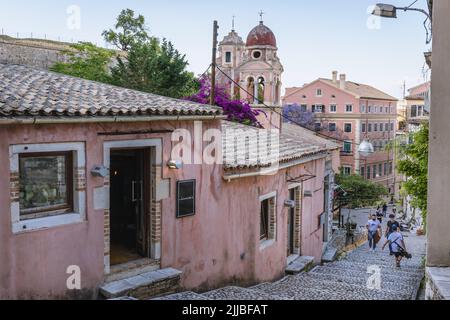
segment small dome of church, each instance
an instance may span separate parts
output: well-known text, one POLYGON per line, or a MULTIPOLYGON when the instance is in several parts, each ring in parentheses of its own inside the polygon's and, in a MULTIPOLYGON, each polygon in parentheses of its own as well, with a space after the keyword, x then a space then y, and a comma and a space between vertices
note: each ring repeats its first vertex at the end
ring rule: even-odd
POLYGON ((244 45, 243 39, 240 37, 236 31, 232 30, 228 35, 224 37, 224 38, 220 43, 220 45, 244 45))
POLYGON ((274 34, 271 29, 264 25, 263 21, 261 21, 260 24, 250 31, 250 32, 247 38, 247 42, 246 45, 249 46, 262 46, 266 45, 276 47, 277 41, 276 43, 276 38, 274 34))

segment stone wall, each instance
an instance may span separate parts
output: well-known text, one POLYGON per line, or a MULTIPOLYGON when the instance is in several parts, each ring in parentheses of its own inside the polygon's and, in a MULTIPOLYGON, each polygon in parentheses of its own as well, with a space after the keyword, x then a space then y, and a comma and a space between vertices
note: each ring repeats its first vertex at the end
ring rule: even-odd
POLYGON ((43 69, 48 69, 55 63, 65 61, 65 56, 60 52, 69 49, 68 45, 61 43, 60 44, 34 40, 17 40, 10 38, 0 38, 0 63, 14 64, 27 65, 43 69))
POLYGON ((426 300, 450 300, 450 268, 448 267, 438 268, 440 267, 426 267, 426 300))

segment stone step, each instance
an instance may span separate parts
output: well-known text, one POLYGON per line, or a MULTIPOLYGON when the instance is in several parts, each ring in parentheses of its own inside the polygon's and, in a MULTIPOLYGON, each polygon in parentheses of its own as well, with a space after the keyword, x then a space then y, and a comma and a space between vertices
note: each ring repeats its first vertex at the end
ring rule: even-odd
MULTIPOLYGON (((360 277, 348 276, 342 275, 338 273, 329 274, 321 273, 308 273, 308 276, 320 279, 331 281, 335 283, 347 283, 356 285, 361 286, 367 286, 367 280, 369 279, 369 275, 366 275, 366 277, 360 277)), ((402 292, 400 291, 408 292, 408 291, 412 292, 417 288, 416 282, 413 284, 403 283, 397 279, 393 280, 383 280, 381 283, 381 290, 387 289, 393 292, 402 292)))
POLYGON ((369 260, 363 261, 357 260, 351 261, 353 260, 342 260, 335 262, 331 263, 323 264, 323 266, 340 268, 346 269, 345 268, 359 269, 357 270, 363 269, 367 269, 368 266, 378 266, 383 269, 392 271, 393 272, 412 272, 414 273, 423 272, 423 267, 420 265, 415 265, 411 264, 406 261, 402 262, 400 269, 396 266, 394 261, 381 261, 376 259, 374 260, 369 260))
POLYGON ((378 291, 369 289, 364 286, 332 281, 316 278, 312 276, 302 274, 301 276, 295 276, 287 278, 283 281, 266 289, 264 292, 273 295, 285 296, 303 300, 311 298, 315 299, 320 298, 318 299, 348 300, 401 300, 410 299, 411 295, 411 291, 399 292, 391 292, 387 290, 378 291))
POLYGON ((111 267, 110 274, 106 277, 105 282, 111 282, 128 278, 144 273, 159 270, 160 268, 160 260, 144 259, 140 259, 138 260, 114 266, 111 267))
POLYGON ((152 300, 164 300, 169 301, 188 300, 193 300, 191 301, 198 300, 210 300, 210 299, 203 295, 190 291, 185 291, 187 292, 183 292, 169 295, 155 298, 151 299, 152 300))
POLYGON ((338 254, 338 250, 336 248, 330 247, 329 249, 328 247, 322 256, 322 262, 331 262, 335 260, 336 260, 338 254))
POLYGON ((100 288, 100 294, 104 297, 109 299, 114 298, 118 298, 124 296, 129 296, 140 299, 146 299, 159 296, 166 294, 176 293, 179 288, 179 284, 182 272, 172 268, 167 268, 154 271, 142 273, 128 278, 105 283, 100 288))
POLYGON ((310 270, 313 267, 315 258, 314 257, 306 256, 300 256, 288 265, 285 271, 286 273, 290 275, 294 274, 298 274, 301 272, 310 270))
POLYGON ((256 300, 287 300, 282 296, 267 294, 261 291, 252 289, 233 286, 229 286, 215 290, 204 293, 201 295, 207 298, 213 300, 249 300, 247 301, 256 300))
MULTIPOLYGON (((357 278, 367 279, 367 274, 365 273, 358 272, 354 270, 349 269, 345 270, 342 270, 334 268, 328 268, 323 266, 312 270, 311 273, 330 274, 338 274, 342 276, 345 276, 357 278)), ((381 278, 382 282, 386 281, 387 282, 392 282, 397 281, 408 285, 410 284, 414 284, 421 281, 423 279, 418 276, 412 276, 411 274, 401 275, 389 273, 382 273, 381 278)))
MULTIPOLYGON (((319 274, 315 274, 305 274, 295 280, 305 281, 305 283, 314 284, 317 280, 319 284, 321 283, 332 286, 336 285, 345 284, 372 291, 377 291, 381 293, 388 293, 394 296, 394 297, 399 295, 409 297, 411 297, 412 293, 418 288, 416 284, 399 284, 395 282, 381 282, 381 289, 371 289, 367 287, 367 281, 370 275, 368 273, 366 279, 362 278, 355 278, 343 277, 339 278, 335 275, 329 275, 319 274)), ((417 284, 420 284, 418 281, 417 284)))

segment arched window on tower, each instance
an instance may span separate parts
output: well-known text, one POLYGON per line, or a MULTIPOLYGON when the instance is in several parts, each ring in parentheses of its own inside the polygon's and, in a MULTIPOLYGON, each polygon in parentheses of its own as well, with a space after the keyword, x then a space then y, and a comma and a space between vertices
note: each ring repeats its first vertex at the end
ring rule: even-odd
POLYGON ((264 103, 265 91, 265 81, 263 77, 259 77, 258 80, 257 97, 255 103, 259 104, 263 104, 264 103))
POLYGON ((255 91, 255 82, 253 77, 249 77, 247 81, 247 99, 250 104, 254 100, 253 96, 255 91))

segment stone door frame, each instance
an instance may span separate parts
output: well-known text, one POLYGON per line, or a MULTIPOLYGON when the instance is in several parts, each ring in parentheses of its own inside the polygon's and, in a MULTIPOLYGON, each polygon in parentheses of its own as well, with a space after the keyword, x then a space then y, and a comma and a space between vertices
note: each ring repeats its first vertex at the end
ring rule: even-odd
MULTIPOLYGON (((150 187, 151 192, 149 205, 150 223, 148 227, 149 232, 150 250, 150 254, 149 258, 156 260, 161 260, 161 205, 162 195, 168 194, 169 186, 168 181, 162 180, 162 138, 155 138, 151 139, 106 141, 103 145, 103 164, 106 168, 110 169, 111 150, 129 149, 138 148, 147 148, 151 149, 150 158, 150 166, 151 170, 150 187)), ((110 179, 109 174, 104 180, 104 187, 108 200, 105 207, 104 214, 104 274, 110 274, 110 205, 109 197, 110 179)))

